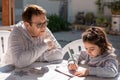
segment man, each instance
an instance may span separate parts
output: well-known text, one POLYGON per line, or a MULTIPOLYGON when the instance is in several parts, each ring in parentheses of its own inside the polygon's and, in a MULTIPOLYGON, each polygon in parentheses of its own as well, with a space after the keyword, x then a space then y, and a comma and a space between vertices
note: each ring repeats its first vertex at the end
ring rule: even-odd
POLYGON ((44 61, 53 62, 58 61, 59 63, 59 59, 61 61, 63 57, 61 46, 58 43, 55 38, 52 34, 47 27, 48 21, 46 17, 46 12, 42 7, 35 5, 29 5, 27 6, 26 6, 22 14, 22 17, 23 21, 22 21, 17 24, 16 24, 11 33, 9 38, 9 42, 7 53, 5 55, 4 62, 7 64, 11 64, 15 65, 15 66, 20 68, 25 67, 31 64, 36 61, 44 61))

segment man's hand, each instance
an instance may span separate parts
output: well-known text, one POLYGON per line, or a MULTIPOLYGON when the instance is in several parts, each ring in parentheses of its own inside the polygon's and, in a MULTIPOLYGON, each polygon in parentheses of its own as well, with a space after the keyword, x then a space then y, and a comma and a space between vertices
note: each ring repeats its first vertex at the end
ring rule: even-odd
POLYGON ((48 46, 48 50, 50 50, 54 48, 55 48, 54 42, 53 41, 49 39, 45 39, 44 41, 47 45, 48 46))
POLYGON ((48 50, 54 49, 55 47, 54 42, 50 41, 46 44, 48 45, 48 50))

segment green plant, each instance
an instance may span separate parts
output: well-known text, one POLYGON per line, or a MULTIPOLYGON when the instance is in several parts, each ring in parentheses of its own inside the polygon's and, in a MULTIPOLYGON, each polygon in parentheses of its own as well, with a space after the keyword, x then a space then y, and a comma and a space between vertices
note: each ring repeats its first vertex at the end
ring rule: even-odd
POLYGON ((105 27, 109 27, 110 25, 110 21, 105 17, 98 17, 96 20, 96 25, 98 26, 105 27))
POLYGON ((98 9, 96 10, 98 10, 97 13, 98 11, 98 16, 102 16, 104 12, 104 1, 102 0, 97 0, 95 4, 96 4, 98 9))
POLYGON ((111 22, 108 18, 104 17, 98 17, 96 20, 96 26, 98 26, 104 28, 107 33, 111 30, 111 22))
POLYGON ((114 1, 116 2, 112 2, 111 5, 111 9, 114 11, 120 11, 120 1, 114 1))
POLYGON ((111 22, 108 18, 104 17, 100 17, 96 18, 96 26, 98 26, 104 28, 104 30, 107 32, 105 33, 109 33, 109 32, 111 29, 111 22))
POLYGON ((75 17, 75 24, 84 24, 85 22, 84 16, 84 12, 78 12, 76 16, 75 17))
POLYGON ((90 12, 86 13, 85 17, 85 21, 87 25, 92 25, 94 23, 94 19, 95 17, 93 12, 90 12))
POLYGON ((67 31, 71 29, 67 26, 69 26, 69 23, 57 15, 51 15, 49 16, 48 17, 49 20, 48 27, 52 32, 63 31, 67 31))
POLYGON ((120 1, 118 1, 114 0, 113 2, 109 3, 108 8, 110 8, 113 14, 116 14, 118 12, 120 15, 120 1))

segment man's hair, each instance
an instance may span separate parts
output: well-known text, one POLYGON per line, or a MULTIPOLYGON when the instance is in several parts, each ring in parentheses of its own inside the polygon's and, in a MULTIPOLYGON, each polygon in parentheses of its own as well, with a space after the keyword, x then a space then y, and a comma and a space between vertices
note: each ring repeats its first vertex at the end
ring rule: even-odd
POLYGON ((102 28, 98 27, 93 27, 88 29, 82 34, 83 43, 84 42, 88 42, 96 45, 100 47, 102 52, 103 53, 107 51, 108 50, 109 50, 110 45, 112 48, 112 44, 110 43, 109 42, 107 36, 105 32, 102 28))
POLYGON ((31 5, 27 5, 24 10, 22 14, 22 17, 23 21, 29 22, 30 24, 32 16, 34 15, 38 16, 37 15, 45 14, 46 16, 46 12, 42 7, 32 4, 31 5))

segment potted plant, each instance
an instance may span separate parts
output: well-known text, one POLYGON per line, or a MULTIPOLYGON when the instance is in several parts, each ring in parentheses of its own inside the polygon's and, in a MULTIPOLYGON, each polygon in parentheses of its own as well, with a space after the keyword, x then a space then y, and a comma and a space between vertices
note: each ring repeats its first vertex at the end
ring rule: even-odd
POLYGON ((108 7, 111 8, 112 14, 116 15, 120 15, 120 1, 114 1, 113 3, 112 1, 108 7))
POLYGON ((85 16, 85 24, 88 25, 93 25, 95 21, 95 17, 93 12, 87 12, 85 16))
POLYGON ((98 0, 94 3, 97 5, 97 9, 98 11, 97 12, 98 16, 102 16, 104 12, 104 1, 102 0, 98 0))
POLYGON ((97 17, 96 20, 96 26, 98 26, 104 28, 107 33, 110 31, 111 27, 110 20, 106 17, 97 17))

